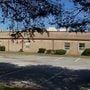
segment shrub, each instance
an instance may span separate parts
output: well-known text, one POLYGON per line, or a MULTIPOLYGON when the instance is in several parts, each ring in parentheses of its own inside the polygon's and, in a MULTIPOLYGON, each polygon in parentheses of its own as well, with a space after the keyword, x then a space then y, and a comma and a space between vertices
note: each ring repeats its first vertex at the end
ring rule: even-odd
POLYGON ((60 49, 59 50, 55 50, 54 54, 60 55, 64 55, 66 52, 66 50, 60 49))
POLYGON ((5 46, 0 46, 0 51, 5 51, 5 46))
POLYGON ((39 48, 38 53, 45 53, 46 49, 44 48, 39 48))
POLYGON ((23 49, 20 49, 19 52, 23 52, 23 49))
POLYGON ((85 49, 81 55, 90 56, 90 48, 86 48, 88 49, 85 49))
POLYGON ((50 49, 46 51, 46 54, 53 54, 54 52, 55 51, 50 49))

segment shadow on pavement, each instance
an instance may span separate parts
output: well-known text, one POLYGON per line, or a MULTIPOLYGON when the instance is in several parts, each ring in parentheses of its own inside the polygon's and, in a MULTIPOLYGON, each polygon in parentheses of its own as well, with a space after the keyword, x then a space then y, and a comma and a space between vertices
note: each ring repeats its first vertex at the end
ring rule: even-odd
POLYGON ((90 89, 90 70, 73 70, 65 68, 56 67, 44 65, 30 66, 20 67, 12 64, 6 63, 0 63, 0 80, 1 82, 16 81, 28 81, 33 82, 43 87, 44 87, 45 90, 86 90, 90 89))

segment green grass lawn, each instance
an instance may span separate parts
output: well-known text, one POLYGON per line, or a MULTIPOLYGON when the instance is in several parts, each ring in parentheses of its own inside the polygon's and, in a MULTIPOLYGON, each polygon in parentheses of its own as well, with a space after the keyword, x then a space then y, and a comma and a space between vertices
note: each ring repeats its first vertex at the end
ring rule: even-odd
POLYGON ((54 56, 58 57, 56 56, 63 57, 77 57, 90 58, 90 56, 82 56, 78 55, 80 56, 74 55, 58 55, 50 54, 40 53, 28 52, 9 52, 5 51, 4 53, 4 51, 0 51, 0 56, 15 55, 22 55, 20 56, 25 55, 34 55, 47 56, 52 56, 56 57, 54 56))
POLYGON ((25 52, 4 52, 0 51, 0 55, 7 55, 11 54, 18 55, 30 55, 37 54, 37 53, 25 52))

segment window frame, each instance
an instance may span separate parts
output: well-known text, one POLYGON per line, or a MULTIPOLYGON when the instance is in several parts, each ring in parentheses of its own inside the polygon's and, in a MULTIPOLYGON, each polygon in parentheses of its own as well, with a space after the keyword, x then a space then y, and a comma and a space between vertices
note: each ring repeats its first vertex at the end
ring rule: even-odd
POLYGON ((65 42, 64 44, 64 48, 65 50, 69 50, 70 48, 70 42, 65 42))
POLYGON ((79 43, 79 50, 84 50, 85 48, 85 43, 79 43))

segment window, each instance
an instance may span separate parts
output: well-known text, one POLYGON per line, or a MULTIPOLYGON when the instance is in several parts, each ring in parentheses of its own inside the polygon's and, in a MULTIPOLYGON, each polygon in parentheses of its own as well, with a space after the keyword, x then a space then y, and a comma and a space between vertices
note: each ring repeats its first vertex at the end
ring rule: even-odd
POLYGON ((26 42, 25 45, 26 48, 30 48, 30 43, 28 42, 26 42))
POLYGON ((65 43, 65 48, 66 50, 70 49, 70 43, 66 42, 65 43))
POLYGON ((79 50, 84 50, 85 48, 85 43, 79 43, 79 50))

